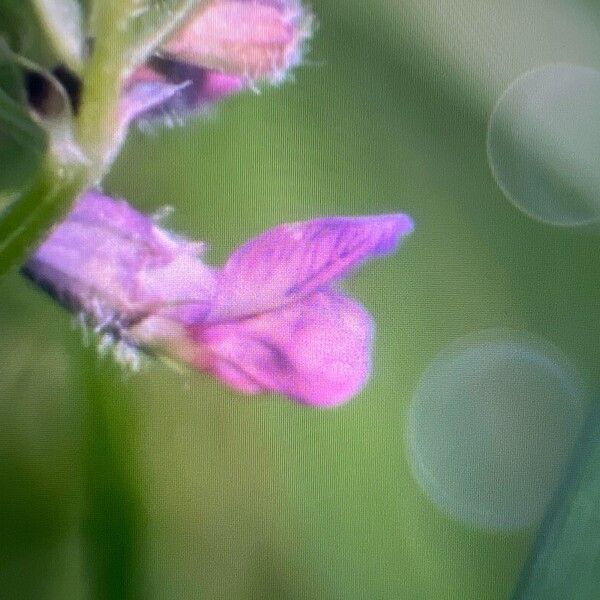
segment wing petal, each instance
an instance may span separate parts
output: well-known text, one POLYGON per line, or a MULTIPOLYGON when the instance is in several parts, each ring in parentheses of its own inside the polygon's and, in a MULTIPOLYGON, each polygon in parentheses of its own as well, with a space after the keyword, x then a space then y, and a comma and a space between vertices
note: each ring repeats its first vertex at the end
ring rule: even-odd
POLYGON ((318 292, 291 306, 243 320, 193 327, 190 332, 199 349, 192 361, 195 366, 209 372, 234 388, 247 393, 257 393, 261 391, 274 391, 291 397, 303 403, 324 407, 336 405, 344 402, 360 391, 369 376, 372 332, 372 318, 360 304, 336 292, 318 292))

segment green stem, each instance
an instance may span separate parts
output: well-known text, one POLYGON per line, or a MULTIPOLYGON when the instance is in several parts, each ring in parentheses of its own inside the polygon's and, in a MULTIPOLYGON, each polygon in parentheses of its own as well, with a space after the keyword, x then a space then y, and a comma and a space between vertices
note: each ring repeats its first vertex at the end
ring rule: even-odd
POLYGON ((85 186, 85 171, 80 167, 71 166, 58 168, 46 160, 30 187, 0 214, 0 276, 15 265, 23 262, 28 252, 40 242, 51 225, 66 214, 73 200, 85 186))
POLYGON ((597 599, 600 588, 600 402, 596 402, 576 451, 571 461, 563 484, 556 494, 554 503, 550 508, 513 596, 514 600, 561 600, 566 599, 589 600, 597 599))
POLYGON ((122 140, 115 140, 116 125, 118 121, 118 106, 122 84, 123 37, 118 30, 124 17, 117 11, 113 17, 117 21, 111 26, 107 21, 112 13, 106 8, 98 17, 100 30, 113 34, 95 40, 93 51, 84 73, 84 83, 80 113, 77 119, 77 137, 84 152, 93 164, 91 178, 93 182, 98 183, 109 167, 122 140))
POLYGON ((119 103, 124 82, 129 74, 138 66, 178 28, 182 23, 204 0, 169 0, 145 4, 137 0, 105 0, 94 5, 96 9, 92 17, 93 27, 99 33, 95 36, 93 53, 85 69, 81 111, 77 120, 78 140, 87 157, 91 159, 94 166, 91 175, 93 182, 98 182, 108 170, 124 139, 126 132, 119 116, 119 103))
POLYGON ((85 483, 83 531, 86 565, 90 580, 90 597, 99 600, 132 600, 143 597, 143 581, 144 513, 134 468, 136 419, 131 406, 131 395, 124 391, 123 375, 114 364, 101 363, 94 348, 88 348, 84 353, 85 424, 84 451, 84 471, 85 483))

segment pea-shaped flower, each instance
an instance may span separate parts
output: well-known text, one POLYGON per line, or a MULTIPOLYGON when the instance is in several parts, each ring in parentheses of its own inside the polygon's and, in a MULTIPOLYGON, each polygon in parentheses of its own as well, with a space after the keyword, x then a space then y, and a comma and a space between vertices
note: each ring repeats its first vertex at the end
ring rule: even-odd
POLYGON ((277 391, 309 405, 330 406, 344 402, 361 390, 370 373, 372 326, 370 315, 361 305, 332 286, 365 260, 394 252, 401 238, 412 230, 412 220, 404 214, 357 217, 330 217, 274 227, 235 250, 221 269, 207 266, 200 257, 205 244, 192 242, 163 230, 155 220, 134 210, 128 204, 91 191, 81 197, 66 220, 54 228, 23 269, 26 274, 66 306, 80 314, 100 334, 102 346, 112 340, 120 349, 140 349, 175 359, 212 374, 239 391, 250 393, 277 391))
POLYGON ((125 82, 121 103, 121 119, 124 129, 132 120, 144 124, 159 121, 174 122, 204 111, 220 99, 245 89, 253 88, 262 82, 277 83, 283 82, 293 68, 301 62, 306 42, 311 33, 312 15, 298 0, 210 0, 203 3, 180 30, 142 66, 135 70, 125 82))

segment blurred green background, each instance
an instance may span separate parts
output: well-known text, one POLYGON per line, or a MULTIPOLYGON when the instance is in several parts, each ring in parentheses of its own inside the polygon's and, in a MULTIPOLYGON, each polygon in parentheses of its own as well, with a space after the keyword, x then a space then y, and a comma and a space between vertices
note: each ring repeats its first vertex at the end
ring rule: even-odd
MULTIPOLYGON (((0 596, 7 598, 224 598, 429 599, 508 598, 532 544, 535 528, 500 534, 447 517, 426 497, 412 476, 406 452, 406 420, 411 397, 424 370, 445 346, 462 336, 491 326, 526 330, 550 340, 572 359, 587 387, 598 390, 600 375, 600 265, 596 230, 554 228, 527 217, 507 201, 491 175, 486 156, 486 131, 491 110, 503 90, 520 74, 544 63, 569 62, 600 68, 600 17, 592 1, 520 1, 313 1, 319 24, 305 66, 283 87, 240 96, 187 127, 131 136, 105 184, 105 190, 150 213, 168 204, 176 208, 167 227, 211 244, 209 260, 216 264, 244 240, 277 223, 333 214, 408 212, 417 228, 396 256, 367 265, 344 286, 370 309, 377 324, 373 377, 363 393, 348 405, 328 412, 310 409, 278 397, 246 398, 201 375, 176 372, 159 363, 149 364, 140 374, 128 374, 84 344, 70 316, 14 272, 0 280, 0 596)), ((0 180, 5 191, 17 187, 31 159, 0 130, 0 180)))

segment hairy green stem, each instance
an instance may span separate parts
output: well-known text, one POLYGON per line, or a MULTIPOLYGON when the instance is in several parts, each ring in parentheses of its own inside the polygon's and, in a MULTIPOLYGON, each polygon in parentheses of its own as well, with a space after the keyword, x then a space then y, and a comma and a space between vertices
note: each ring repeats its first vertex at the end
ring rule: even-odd
POLYGON ((4 273, 14 266, 23 262, 28 254, 43 238, 50 226, 55 222, 65 216, 73 200, 86 185, 86 174, 82 167, 73 166, 57 167, 45 159, 39 172, 31 185, 0 214, 0 275, 4 273))
POLYGON ((77 120, 78 140, 86 155, 92 161, 91 178, 94 183, 98 183, 110 167, 125 137, 125 124, 120 122, 119 105, 124 82, 128 75, 180 27, 185 18, 205 0, 170 0, 146 4, 137 0, 106 0, 97 4, 93 19, 94 29, 98 32, 95 37, 93 52, 84 72, 84 84, 81 110, 77 120))

